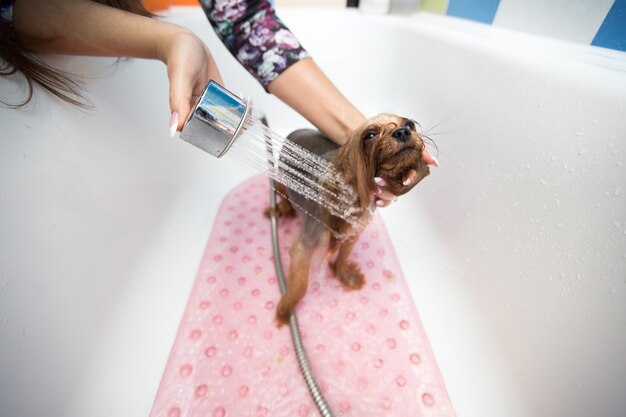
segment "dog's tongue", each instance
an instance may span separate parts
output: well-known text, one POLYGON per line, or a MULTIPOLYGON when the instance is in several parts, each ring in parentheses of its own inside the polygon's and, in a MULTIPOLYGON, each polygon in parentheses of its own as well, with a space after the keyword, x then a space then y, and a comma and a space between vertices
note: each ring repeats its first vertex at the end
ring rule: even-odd
POLYGON ((429 153, 426 147, 424 147, 422 154, 422 158, 426 163, 428 165, 432 165, 436 167, 439 167, 438 161, 429 153))

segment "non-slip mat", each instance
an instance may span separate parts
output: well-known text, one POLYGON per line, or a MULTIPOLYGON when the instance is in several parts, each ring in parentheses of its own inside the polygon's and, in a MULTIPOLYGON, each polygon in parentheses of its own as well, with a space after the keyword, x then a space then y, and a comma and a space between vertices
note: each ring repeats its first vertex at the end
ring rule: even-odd
MULTIPOLYGON (((318 416, 317 411, 309 395, 295 357, 288 327, 276 328, 274 322, 275 309, 280 297, 272 256, 270 222, 262 213, 269 204, 269 185, 265 177, 256 177, 239 186, 225 198, 217 216, 151 413, 151 417, 211 417, 318 416)), ((352 258, 359 263, 366 277, 366 283, 361 291, 344 291, 325 263, 311 271, 308 291, 297 310, 306 348, 315 376, 336 417, 423 416, 455 416, 416 309, 381 219, 377 216, 355 246, 352 258)), ((280 219, 279 224, 282 261, 287 272, 289 263, 288 247, 299 229, 301 219, 280 219)))

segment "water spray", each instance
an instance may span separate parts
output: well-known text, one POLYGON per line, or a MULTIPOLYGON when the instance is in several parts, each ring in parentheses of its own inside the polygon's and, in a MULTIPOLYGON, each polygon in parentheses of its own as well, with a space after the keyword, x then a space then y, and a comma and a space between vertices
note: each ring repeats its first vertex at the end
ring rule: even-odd
MULTIPOLYGON (((308 199, 326 208, 332 215, 340 218, 349 223, 354 227, 364 227, 363 218, 357 210, 357 196, 353 189, 347 185, 342 175, 337 171, 332 163, 274 132, 260 121, 252 117, 251 103, 242 99, 214 81, 210 81, 200 98, 192 110, 180 134, 180 138, 218 158, 229 153, 249 166, 308 199)), ((330 229, 331 233, 337 235, 336 231, 330 229)), ((304 214, 312 215, 304 210, 304 214)), ((321 219, 315 219, 325 224, 321 219)))

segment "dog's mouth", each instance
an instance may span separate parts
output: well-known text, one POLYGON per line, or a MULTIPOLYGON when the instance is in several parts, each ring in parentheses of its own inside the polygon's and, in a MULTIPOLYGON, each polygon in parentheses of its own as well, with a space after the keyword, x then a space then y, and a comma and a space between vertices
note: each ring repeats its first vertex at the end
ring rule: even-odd
POLYGON ((388 181, 388 187, 390 191, 397 195, 403 194, 409 190, 422 179, 430 174, 430 166, 438 166, 438 162, 430 153, 424 145, 420 146, 416 146, 412 144, 404 144, 391 155, 388 156, 379 162, 376 176, 384 178, 388 181), (417 171, 417 175, 413 180, 409 188, 405 182, 411 170, 417 171))
POLYGON ((411 146, 406 146, 402 148, 394 155, 397 157, 402 157, 414 155, 419 153, 419 152, 415 147, 411 146))
MULTIPOLYGON (((420 150, 412 146, 406 146, 397 151, 394 157, 398 159, 403 158, 420 158, 420 150)), ((432 165, 438 168, 438 162, 429 152, 425 145, 421 151, 421 158, 427 166, 432 165)))

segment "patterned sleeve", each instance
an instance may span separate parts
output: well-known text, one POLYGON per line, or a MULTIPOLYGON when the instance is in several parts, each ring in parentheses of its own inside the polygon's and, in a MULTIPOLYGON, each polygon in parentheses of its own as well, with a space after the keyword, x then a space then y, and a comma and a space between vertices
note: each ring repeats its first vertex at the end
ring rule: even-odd
POLYGON ((227 48, 246 69, 266 88, 279 75, 291 65, 309 56, 296 38, 276 15, 268 0, 201 0, 201 4, 208 19, 219 37, 227 48))

